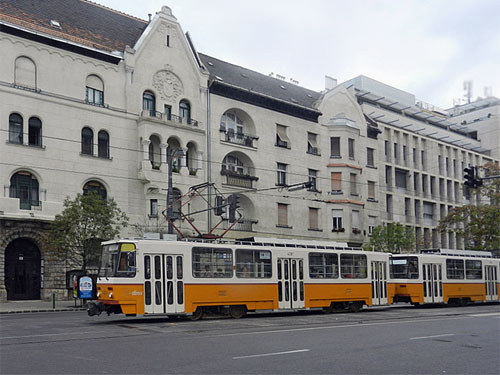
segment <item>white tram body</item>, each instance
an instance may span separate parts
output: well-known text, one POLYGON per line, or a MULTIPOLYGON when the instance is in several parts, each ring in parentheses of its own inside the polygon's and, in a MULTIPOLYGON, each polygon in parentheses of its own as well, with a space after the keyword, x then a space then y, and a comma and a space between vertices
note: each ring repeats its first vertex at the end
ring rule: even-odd
POLYGON ((127 315, 186 314, 196 319, 209 310, 228 311, 232 317, 241 317, 248 311, 268 310, 277 311, 321 308, 328 312, 336 308, 350 309, 356 312, 363 306, 391 304, 395 286, 388 280, 389 272, 389 254, 363 251, 356 248, 351 248, 342 243, 304 242, 267 239, 262 239, 258 242, 213 242, 146 240, 141 239, 103 242, 102 262, 97 283, 98 302, 89 308, 89 314, 94 315, 104 311, 108 313, 123 313, 127 315))

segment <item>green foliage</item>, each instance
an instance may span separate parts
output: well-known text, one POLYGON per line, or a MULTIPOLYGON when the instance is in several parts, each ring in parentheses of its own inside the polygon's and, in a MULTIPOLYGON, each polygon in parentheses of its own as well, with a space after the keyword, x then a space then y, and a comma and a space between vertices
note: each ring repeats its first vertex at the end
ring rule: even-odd
MULTIPOLYGON (((483 181, 483 186, 470 190, 471 201, 475 200, 477 195, 480 199, 480 203, 466 205, 454 208, 449 211, 447 216, 440 221, 438 228, 441 232, 453 232, 459 237, 464 239, 465 244, 465 248, 479 250, 491 250, 500 248, 500 179, 497 178, 483 181)), ((500 172, 498 164, 490 163, 482 167, 486 169, 486 175, 494 176, 498 176, 500 172)))
POLYGON ((374 228, 369 243, 364 246, 365 250, 372 251, 377 251, 394 253, 409 252, 413 251, 415 247, 415 235, 413 230, 399 223, 389 223, 385 226, 380 225, 374 228))
POLYGON ((127 226, 128 218, 118 207, 113 199, 105 199, 92 192, 86 195, 78 194, 73 200, 66 198, 63 204, 64 208, 61 214, 57 215, 50 229, 48 239, 51 246, 49 251, 55 256, 63 260, 67 260, 73 265, 85 271, 89 265, 96 264, 100 255, 100 241, 113 239, 119 234, 121 229, 127 226))

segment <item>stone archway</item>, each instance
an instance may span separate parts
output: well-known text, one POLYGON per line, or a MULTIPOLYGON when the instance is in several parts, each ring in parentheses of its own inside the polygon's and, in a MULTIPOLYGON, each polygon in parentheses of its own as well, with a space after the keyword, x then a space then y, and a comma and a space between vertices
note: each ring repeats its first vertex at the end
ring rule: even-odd
POLYGON ((5 286, 7 293, 7 300, 33 300, 40 299, 41 285, 41 255, 40 250, 36 244, 28 239, 24 238, 18 238, 9 243, 5 250, 5 286))

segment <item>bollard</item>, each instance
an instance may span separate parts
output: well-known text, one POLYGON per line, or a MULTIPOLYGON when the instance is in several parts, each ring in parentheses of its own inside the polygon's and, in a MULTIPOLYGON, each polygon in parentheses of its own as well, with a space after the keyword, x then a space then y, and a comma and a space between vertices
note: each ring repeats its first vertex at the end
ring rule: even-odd
POLYGON ((55 295, 56 295, 54 290, 52 293, 52 308, 55 309, 55 300, 56 302, 55 295))

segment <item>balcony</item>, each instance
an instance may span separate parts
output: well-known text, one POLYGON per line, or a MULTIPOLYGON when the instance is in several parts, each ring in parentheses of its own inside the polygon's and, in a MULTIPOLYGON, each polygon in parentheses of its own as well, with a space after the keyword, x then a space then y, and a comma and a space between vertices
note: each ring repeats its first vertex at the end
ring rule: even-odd
POLYGON ((223 223, 223 229, 228 229, 232 224, 231 230, 250 232, 254 231, 253 230, 253 225, 258 223, 258 220, 250 219, 245 219, 241 218, 237 223, 233 225, 233 223, 226 219, 223 223))
POLYGON ((199 128, 200 122, 194 119, 182 117, 170 114, 166 114, 158 111, 143 110, 141 113, 141 117, 146 118, 153 118, 162 121, 166 123, 183 125, 190 126, 195 128, 199 128))
POLYGON ((254 145, 254 141, 258 140, 259 137, 242 133, 234 132, 222 129, 220 129, 221 135, 222 135, 221 140, 229 143, 241 145, 248 147, 256 148, 256 145, 254 145))
POLYGON ((257 181, 259 178, 254 176, 241 174, 226 169, 221 170, 221 175, 225 176, 225 183, 223 179, 223 184, 237 187, 253 189, 253 181, 257 181))

